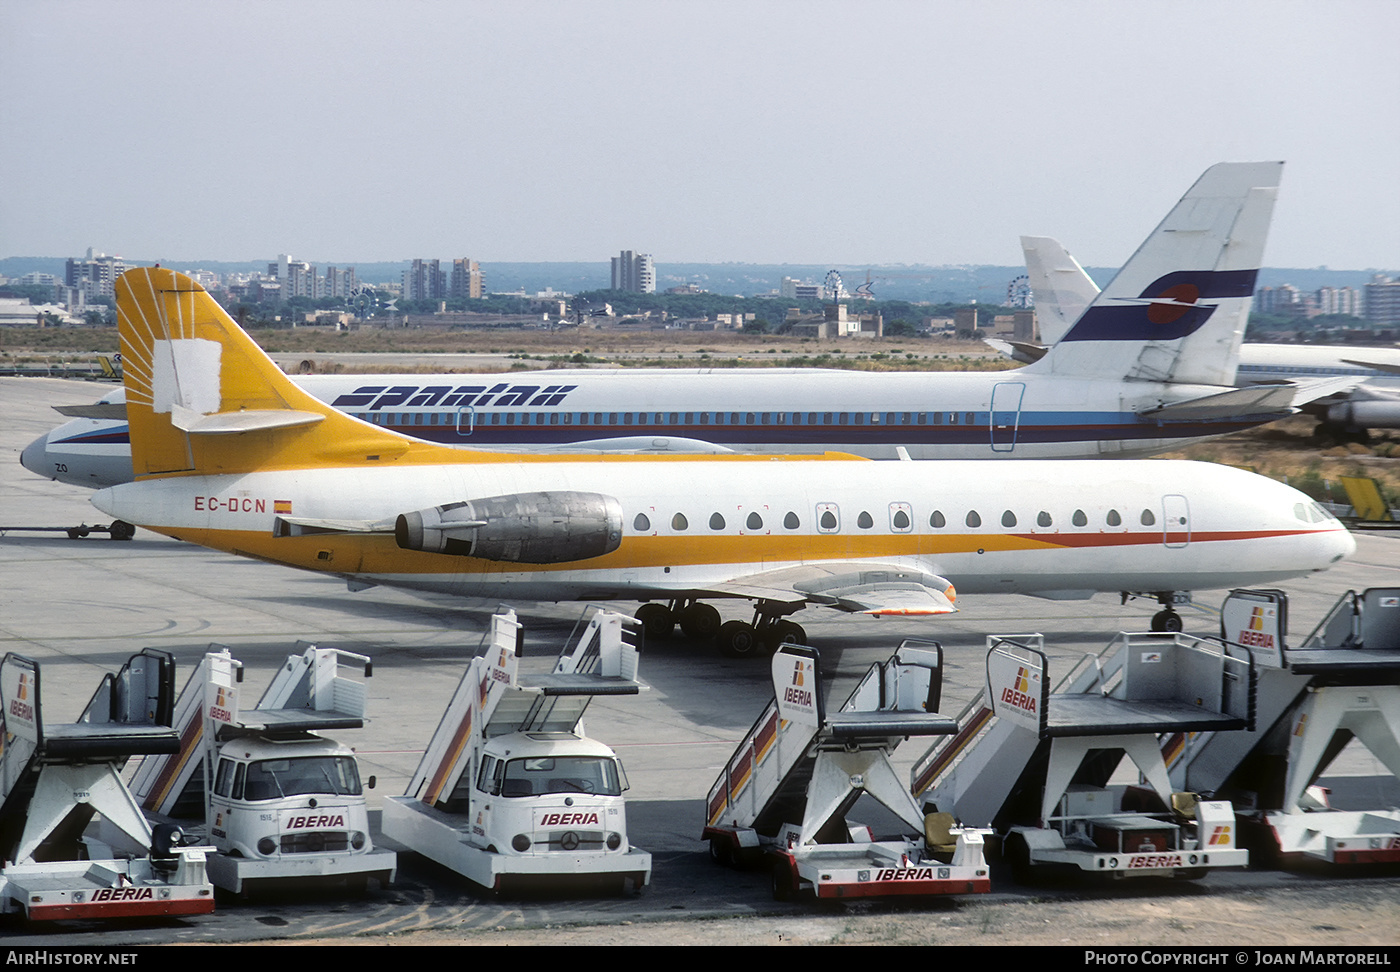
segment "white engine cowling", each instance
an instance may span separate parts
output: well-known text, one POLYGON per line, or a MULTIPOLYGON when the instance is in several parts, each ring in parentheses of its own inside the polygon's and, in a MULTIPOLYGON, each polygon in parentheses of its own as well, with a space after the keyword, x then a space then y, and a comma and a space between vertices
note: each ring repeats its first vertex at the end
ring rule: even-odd
POLYGON ((398 515, 394 533, 399 548, 517 563, 547 564, 572 562, 601 556, 619 548, 622 534, 622 512, 619 500, 602 494, 573 491, 523 493, 458 502, 398 515))

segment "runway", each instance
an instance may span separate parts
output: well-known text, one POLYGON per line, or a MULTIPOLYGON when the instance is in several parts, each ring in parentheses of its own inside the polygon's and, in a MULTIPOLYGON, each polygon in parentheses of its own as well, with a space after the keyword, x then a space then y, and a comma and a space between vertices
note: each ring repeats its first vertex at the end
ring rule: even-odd
MULTIPOLYGON (((402 791, 496 604, 434 599, 378 588, 352 593, 335 580, 220 554, 138 530, 133 542, 24 533, 0 534, 0 649, 29 656, 43 665, 46 721, 71 721, 83 709, 103 675, 146 646, 174 653, 180 685, 210 644, 227 645, 246 667, 245 698, 257 696, 298 640, 346 648, 374 658, 369 727, 335 736, 358 750, 362 775, 377 777, 370 808, 402 791)), ((766 875, 714 868, 699 837, 705 791, 771 694, 764 661, 732 660, 679 640, 647 647, 639 674, 652 688, 637 698, 598 699, 587 715, 589 733, 616 748, 627 769, 632 842, 654 854, 653 886, 643 894, 619 898, 495 900, 415 855, 402 855, 398 887, 357 898, 306 895, 224 906, 211 916, 111 928, 67 923, 62 930, 6 928, 9 943, 90 944, 235 941, 402 933, 424 928, 486 928, 799 913, 808 905, 773 903, 766 875)), ((986 634, 1038 631, 1046 635, 1052 674, 1086 652, 1097 652, 1120 630, 1144 630, 1157 604, 1101 597, 1085 602, 1054 602, 1018 596, 961 596, 956 616, 920 620, 879 620, 814 609, 801 613, 833 699, 842 699, 872 662, 885 659, 904 637, 936 638, 947 652, 942 711, 953 714, 981 688, 986 634)), ((111 386, 37 378, 0 378, 0 528, 106 522, 88 502, 89 491, 42 480, 18 465, 20 449, 63 420, 50 406, 91 402, 111 386)), ((1355 556, 1329 571, 1286 584, 1295 642, 1348 590, 1400 584, 1400 537, 1360 536, 1355 556)), ((527 631, 525 670, 547 671, 583 606, 516 604, 527 631)), ((1253 872, 1211 875, 1199 887, 1225 897, 1242 889, 1332 879, 1253 872)), ((1189 632, 1214 634, 1223 591, 1200 591, 1183 614, 1189 632)), ((1379 769, 1369 754, 1348 752, 1334 770, 1350 778, 1349 785, 1372 786, 1379 769)), ((1400 878, 1364 878, 1374 892, 1396 901, 1400 878)), ((749 618, 745 602, 716 603, 726 618, 749 618)), ((923 750, 913 742, 899 752, 897 763, 906 768, 923 750)), ((996 893, 1028 900, 1034 893, 997 882, 996 893)), ((958 909, 950 900, 929 908, 958 909)))

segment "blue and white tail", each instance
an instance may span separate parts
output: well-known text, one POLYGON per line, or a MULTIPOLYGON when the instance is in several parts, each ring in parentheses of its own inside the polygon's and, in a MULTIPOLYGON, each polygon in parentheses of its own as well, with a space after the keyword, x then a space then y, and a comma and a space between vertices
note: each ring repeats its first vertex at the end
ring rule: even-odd
POLYGON ((1097 295, 1049 353, 1028 368, 1062 375, 1204 385, 1232 385, 1282 170, 1282 162, 1220 163, 1207 170, 1145 241, 1104 290, 1097 295))

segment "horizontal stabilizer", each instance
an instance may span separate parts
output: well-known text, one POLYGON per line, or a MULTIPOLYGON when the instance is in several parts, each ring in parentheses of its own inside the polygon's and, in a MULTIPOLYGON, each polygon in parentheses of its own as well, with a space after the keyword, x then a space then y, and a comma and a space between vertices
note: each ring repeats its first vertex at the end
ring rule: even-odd
POLYGON ((193 434, 234 434, 310 425, 323 421, 325 417, 319 413, 287 409, 271 410, 244 410, 235 412, 204 414, 176 405, 171 406, 171 422, 177 428, 193 434))
POLYGON ((1165 405, 1143 411, 1141 415, 1158 419, 1192 421, 1228 418, 1232 416, 1258 415, 1268 413, 1277 413, 1281 416, 1292 413, 1296 389, 1291 385, 1262 385, 1241 388, 1165 405))
POLYGON ((1028 364, 1038 360, 1045 355, 1049 348, 1045 346, 1028 342, 1013 341, 993 338, 985 338, 984 343, 1009 359, 1028 364))
POLYGON ((73 418, 85 418, 103 420, 125 420, 127 416, 126 406, 124 402, 98 402, 93 404, 81 405, 53 406, 54 410, 65 416, 73 418))

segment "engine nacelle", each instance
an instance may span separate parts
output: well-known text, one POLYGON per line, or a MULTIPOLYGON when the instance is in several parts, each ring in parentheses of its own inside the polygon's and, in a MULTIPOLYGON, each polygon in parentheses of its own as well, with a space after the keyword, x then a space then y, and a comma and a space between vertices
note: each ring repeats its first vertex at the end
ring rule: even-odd
POLYGON ((1327 410, 1327 422, 1352 428, 1375 429, 1391 429, 1400 428, 1400 401, 1388 400, 1372 400, 1363 399, 1344 402, 1330 406, 1327 410))
POLYGON ((517 563, 545 564, 564 563, 599 557, 618 548, 622 534, 622 510, 618 499, 600 494, 574 491, 520 493, 454 503, 398 515, 394 533, 399 548, 517 563))

